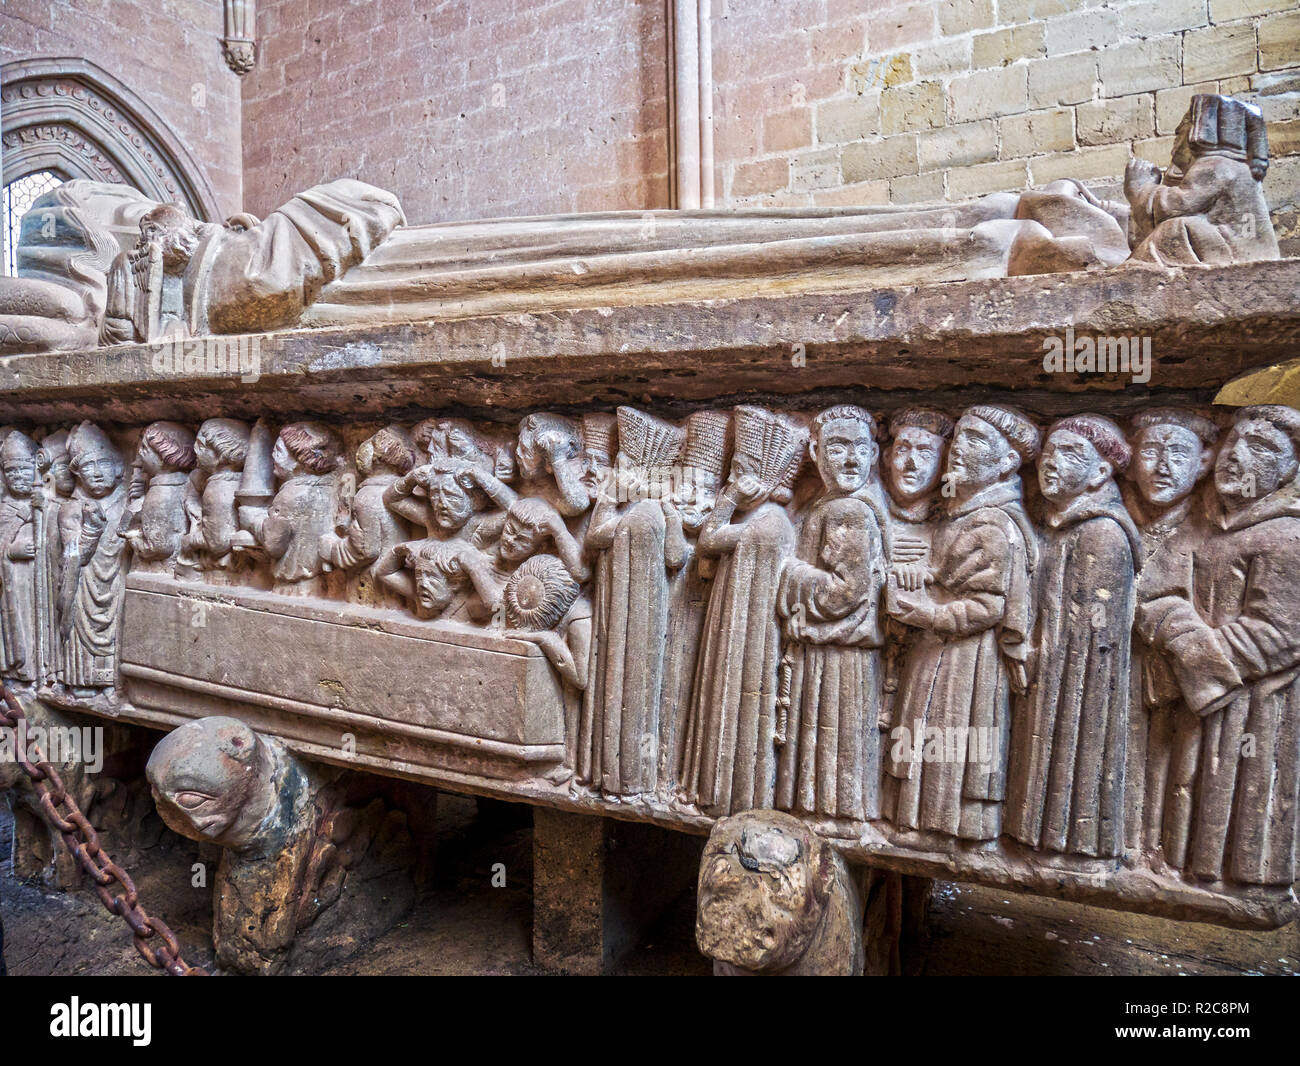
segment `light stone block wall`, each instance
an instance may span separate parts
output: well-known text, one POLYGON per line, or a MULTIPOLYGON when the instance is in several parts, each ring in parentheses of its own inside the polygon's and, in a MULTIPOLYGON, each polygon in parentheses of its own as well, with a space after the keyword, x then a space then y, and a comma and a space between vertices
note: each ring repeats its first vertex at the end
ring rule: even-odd
POLYGON ((929 0, 919 3, 882 2, 714 0, 716 186, 728 204, 820 205, 905 203, 959 199, 1074 177, 1111 192, 1134 154, 1167 166, 1174 129, 1195 92, 1229 93, 1258 104, 1269 123, 1272 163, 1265 185, 1285 254, 1300 255, 1300 0, 929 0))

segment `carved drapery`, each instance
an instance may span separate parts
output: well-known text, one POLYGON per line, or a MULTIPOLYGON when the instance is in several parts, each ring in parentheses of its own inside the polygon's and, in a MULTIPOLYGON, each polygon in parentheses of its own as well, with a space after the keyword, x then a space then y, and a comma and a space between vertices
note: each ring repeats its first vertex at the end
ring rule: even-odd
POLYGON ((194 161, 156 113, 113 77, 85 60, 62 58, 17 61, 0 67, 4 184, 36 170, 51 169, 74 178, 130 184, 155 200, 181 203, 199 219, 219 218, 214 195, 194 161))

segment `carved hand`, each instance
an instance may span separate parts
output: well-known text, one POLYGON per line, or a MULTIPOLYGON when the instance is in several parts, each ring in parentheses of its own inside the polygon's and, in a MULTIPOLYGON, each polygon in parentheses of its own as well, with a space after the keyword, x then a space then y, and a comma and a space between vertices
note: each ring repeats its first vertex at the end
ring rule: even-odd
POLYGON ((107 523, 107 515, 98 503, 93 503, 83 511, 83 532, 91 539, 97 538, 101 534, 107 523))
POLYGON ((1124 185, 1126 195, 1130 195, 1148 185, 1158 184, 1161 180, 1161 172, 1158 166, 1150 161, 1135 157, 1128 162, 1125 172, 1124 185))
POLYGON ((739 507, 748 508, 757 504, 766 494, 764 487, 758 478, 750 474, 742 474, 736 479, 728 483, 727 491, 739 507))
POLYGON ((933 582, 934 574, 930 567, 913 563, 893 566, 892 573, 900 588, 905 591, 916 591, 924 589, 926 584, 933 582))
POLYGON ((29 527, 25 528, 24 533, 14 539, 10 546, 8 554, 12 560, 30 560, 36 558, 37 549, 29 527))

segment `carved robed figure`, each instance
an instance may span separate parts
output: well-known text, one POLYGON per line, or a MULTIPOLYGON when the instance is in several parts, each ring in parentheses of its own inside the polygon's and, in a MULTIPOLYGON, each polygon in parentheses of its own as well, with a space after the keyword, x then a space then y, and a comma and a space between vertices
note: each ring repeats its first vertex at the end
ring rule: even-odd
POLYGON ((931 552, 933 583, 912 591, 901 587, 898 572, 891 572, 886 594, 889 613, 916 631, 902 661, 894 730, 906 730, 890 746, 888 767, 893 820, 899 829, 928 831, 975 842, 994 842, 1000 834, 1013 693, 1025 690, 1032 610, 1031 577, 1039 559, 1036 535, 1023 508, 1019 468, 1038 454, 1040 434, 1033 422, 1015 409, 993 405, 969 407, 956 426, 945 473, 952 493, 946 514, 935 531, 931 552), (956 757, 926 758, 925 743, 931 729, 958 739, 956 757))

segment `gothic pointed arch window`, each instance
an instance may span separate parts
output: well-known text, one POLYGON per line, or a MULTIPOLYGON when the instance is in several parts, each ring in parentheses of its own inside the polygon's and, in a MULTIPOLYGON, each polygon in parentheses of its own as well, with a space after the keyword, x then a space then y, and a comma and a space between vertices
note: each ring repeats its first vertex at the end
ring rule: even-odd
POLYGON ((194 160, 159 116, 122 83, 86 59, 50 58, 16 61, 0 66, 0 159, 3 163, 4 227, 4 273, 13 273, 14 237, 18 220, 34 199, 62 181, 77 179, 124 183, 161 202, 178 202, 199 220, 219 219, 214 194, 194 160))
POLYGON ((3 273, 12 276, 17 273, 15 260, 21 218, 40 196, 67 180, 66 175, 56 170, 46 169, 26 174, 6 184, 3 189, 3 250, 4 256, 3 273))

